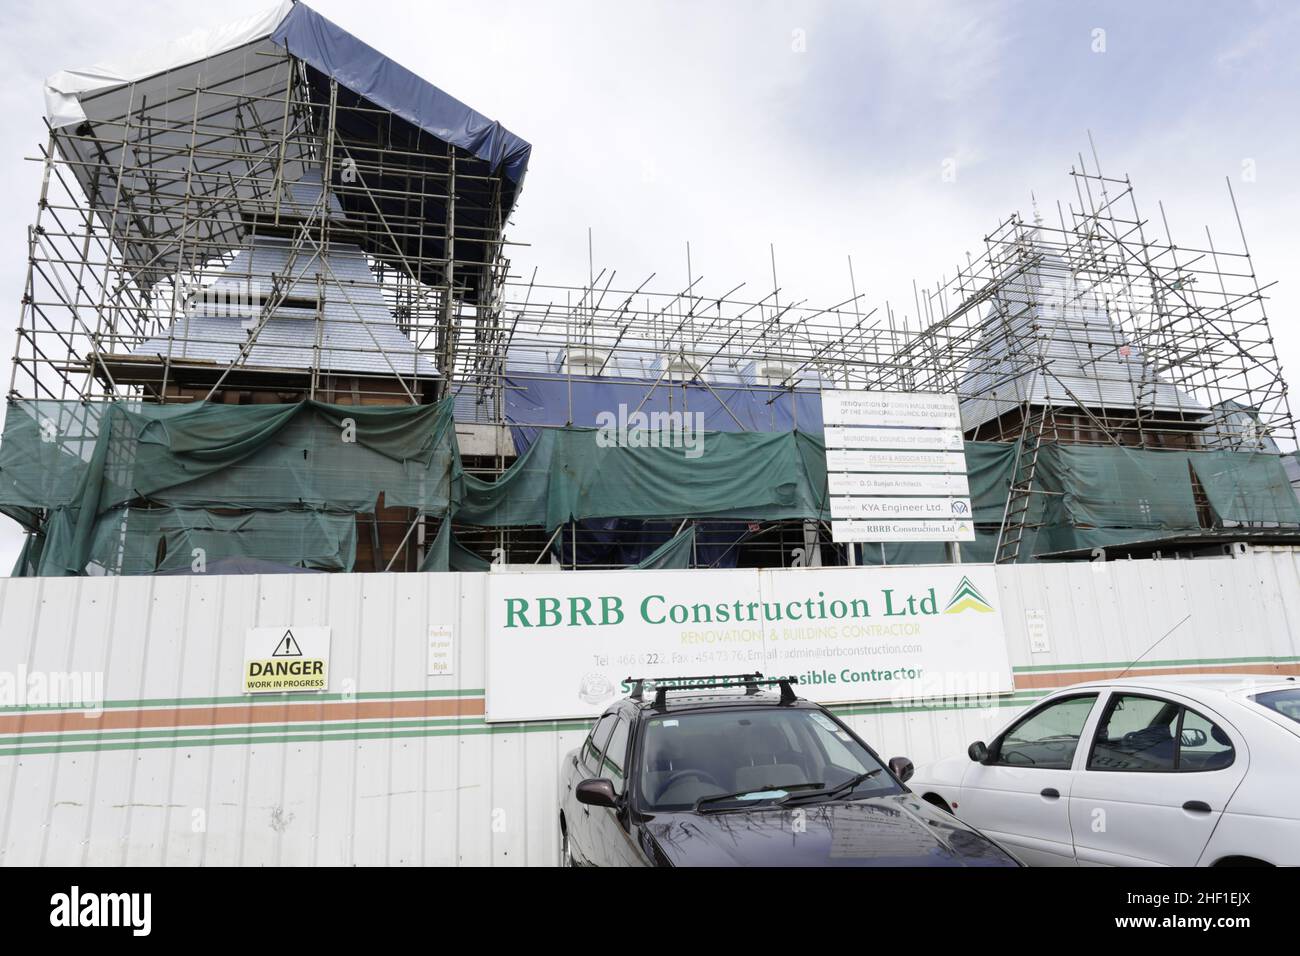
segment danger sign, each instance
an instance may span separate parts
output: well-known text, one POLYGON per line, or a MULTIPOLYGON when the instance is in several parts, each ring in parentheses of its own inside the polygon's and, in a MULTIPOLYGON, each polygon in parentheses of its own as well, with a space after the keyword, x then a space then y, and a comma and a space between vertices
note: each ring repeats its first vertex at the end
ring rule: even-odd
POLYGON ((250 628, 246 633, 243 675, 243 693, 248 694, 286 692, 323 691, 328 687, 329 626, 288 626, 250 628))

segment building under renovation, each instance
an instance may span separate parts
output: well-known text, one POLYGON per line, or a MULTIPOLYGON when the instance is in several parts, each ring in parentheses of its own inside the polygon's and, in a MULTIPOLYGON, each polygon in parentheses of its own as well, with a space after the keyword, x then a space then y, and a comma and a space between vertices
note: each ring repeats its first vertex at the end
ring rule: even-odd
POLYGON ((0 454, 0 508, 29 534, 16 575, 485 570, 491 562, 587 568, 723 567, 945 562, 945 545, 833 543, 819 393, 827 387, 956 393, 960 402, 977 540, 960 545, 961 561, 1021 562, 1104 556, 1221 554, 1243 542, 1288 543, 1300 536, 1300 510, 1282 461, 1297 439, 1260 285, 1243 235, 1183 243, 1139 211, 1130 182, 1104 175, 1094 155, 1070 169, 1076 196, 1050 220, 1010 216, 987 237, 984 251, 917 296, 912 317, 852 298, 818 307, 774 289, 760 298, 689 282, 667 292, 602 271, 571 287, 511 273, 506 232, 527 171, 531 145, 299 4, 289 4, 152 54, 133 71, 62 71, 46 83, 47 140, 0 454), (697 442, 604 441, 611 416, 631 435, 652 415, 697 442))

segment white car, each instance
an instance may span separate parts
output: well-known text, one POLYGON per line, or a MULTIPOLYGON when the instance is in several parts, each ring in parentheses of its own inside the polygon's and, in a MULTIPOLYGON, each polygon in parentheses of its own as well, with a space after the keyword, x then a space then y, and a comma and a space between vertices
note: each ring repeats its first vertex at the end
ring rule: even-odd
POLYGON ((965 756, 944 759, 916 770, 910 789, 1002 843, 1031 865, 1300 865, 1300 681, 1272 676, 1226 675, 1181 675, 1109 680, 1078 684, 1054 692, 1020 715, 988 743, 973 742, 965 756))

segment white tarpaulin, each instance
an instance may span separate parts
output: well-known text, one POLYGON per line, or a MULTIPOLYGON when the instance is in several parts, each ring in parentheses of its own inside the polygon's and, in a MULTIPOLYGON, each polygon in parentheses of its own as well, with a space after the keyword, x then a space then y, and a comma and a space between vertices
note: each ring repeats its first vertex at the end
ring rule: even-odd
POLYGON ((196 31, 147 51, 141 51, 130 57, 81 69, 60 71, 47 78, 45 85, 46 116, 55 129, 84 122, 87 116, 80 102, 82 96, 138 81, 194 63, 211 59, 221 54, 269 37, 293 7, 291 0, 285 0, 274 7, 221 26, 196 31))

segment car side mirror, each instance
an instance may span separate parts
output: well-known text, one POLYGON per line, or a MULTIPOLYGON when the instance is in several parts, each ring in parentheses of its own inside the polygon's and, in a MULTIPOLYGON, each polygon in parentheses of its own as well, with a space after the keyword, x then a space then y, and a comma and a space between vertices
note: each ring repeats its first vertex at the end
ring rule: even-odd
POLYGON ((898 756, 891 758, 888 762, 888 766, 891 771, 901 782, 905 782, 913 776, 914 768, 912 761, 905 757, 898 756))
POLYGON ((967 752, 970 759, 975 762, 984 763, 988 760, 989 752, 987 745, 982 741, 976 741, 969 746, 967 752))
POLYGON ((575 793, 576 798, 579 803, 593 806, 613 808, 617 806, 618 799, 610 780, 591 778, 578 783, 575 793))

